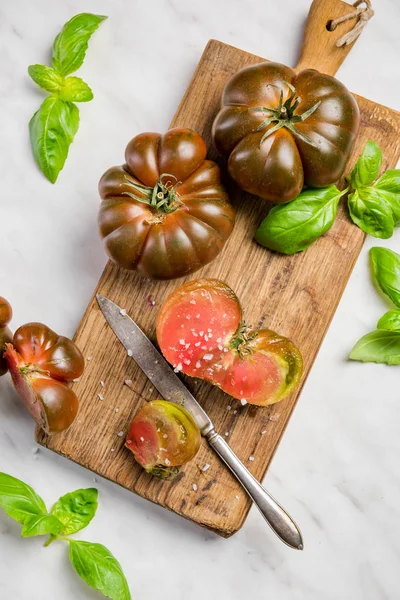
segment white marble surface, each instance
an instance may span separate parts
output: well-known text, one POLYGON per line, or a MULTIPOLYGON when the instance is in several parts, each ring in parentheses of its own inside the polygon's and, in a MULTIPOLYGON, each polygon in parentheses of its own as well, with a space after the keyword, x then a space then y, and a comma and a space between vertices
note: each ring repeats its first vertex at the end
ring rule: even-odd
MULTIPOLYGON (((294 64, 309 0, 147 0, 94 1, 4 0, 0 3, 0 171, 2 186, 0 205, 0 293, 13 301, 15 324, 39 319, 63 334, 73 334, 106 260, 95 227, 98 200, 96 189, 99 176, 108 166, 119 161, 128 138, 141 130, 166 130, 208 39, 214 37, 262 56, 294 64), (45 180, 32 161, 26 126, 43 96, 26 75, 27 65, 48 60, 51 41, 66 20, 83 10, 110 15, 92 41, 81 75, 94 88, 95 101, 81 107, 81 125, 66 165, 55 187, 45 180)), ((106 544, 121 560, 136 600, 199 600, 205 596, 233 600, 269 598, 283 600, 395 600, 399 598, 398 571, 400 556, 399 369, 348 363, 345 358, 354 341, 372 328, 387 306, 370 283, 367 251, 376 242, 369 239, 357 264, 298 405, 266 479, 266 485, 300 523, 306 542, 303 554, 286 548, 273 536, 255 509, 242 530, 230 540, 223 540, 107 482, 99 480, 100 504, 98 515, 81 537, 106 544)), ((68 564, 65 547, 60 543, 44 550, 40 539, 22 540, 17 526, 0 512, 0 597, 16 600, 64 600, 100 597, 83 585, 68 564)), ((17 400, 7 376, 0 381, 0 469, 32 483, 49 504, 66 491, 95 484, 93 474, 45 450, 32 455, 34 425, 17 400)), ((398 67, 400 6, 397 0, 374 0, 375 16, 340 70, 339 77, 355 92, 400 110, 400 76, 398 67)), ((400 231, 384 245, 400 251, 400 231)))

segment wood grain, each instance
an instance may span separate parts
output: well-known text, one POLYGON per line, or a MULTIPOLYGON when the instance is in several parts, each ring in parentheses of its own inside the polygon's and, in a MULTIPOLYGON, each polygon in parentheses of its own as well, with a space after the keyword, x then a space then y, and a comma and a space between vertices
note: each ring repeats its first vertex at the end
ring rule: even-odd
MULTIPOLYGON (((36 438, 43 445, 150 500, 227 537, 237 531, 243 524, 251 504, 232 475, 204 442, 197 457, 182 470, 176 481, 164 482, 151 477, 138 467, 129 452, 124 447, 124 437, 132 417, 146 401, 157 398, 157 393, 120 344, 102 317, 93 296, 74 339, 88 359, 84 376, 73 386, 82 403, 78 419, 68 432, 49 438, 39 431, 36 438), (198 469, 208 462, 212 467, 204 474, 198 469), (123 384, 126 379, 133 380, 132 389, 123 384), (197 483, 198 491, 193 491, 192 484, 197 483), (104 394, 104 400, 98 399, 98 393, 104 394)), ((364 240, 364 234, 350 222, 343 203, 333 228, 305 252, 288 257, 269 252, 252 241, 253 233, 268 210, 266 203, 243 193, 229 183, 232 201, 237 211, 237 224, 224 250, 214 262, 188 278, 216 277, 226 281, 237 293, 242 302, 248 323, 256 327, 269 327, 292 339, 302 351, 305 365, 303 384, 306 379, 347 282, 364 240)), ((227 438, 233 449, 259 480, 264 477, 300 394, 300 389, 285 401, 268 408, 244 407, 224 393, 208 384, 185 378, 188 388, 193 392, 214 421, 218 432, 230 432, 227 438)), ((208 43, 193 78, 171 125, 194 128, 204 136, 210 150, 210 156, 224 166, 211 141, 211 125, 218 108, 222 90, 228 78, 239 69, 263 60, 258 57, 213 40, 208 43)), ((158 307, 178 283, 144 280, 134 273, 122 270, 109 262, 95 290, 125 308, 151 339, 155 340, 155 321, 158 307), (149 295, 156 303, 154 307, 148 302, 149 295)), ((357 96, 362 115, 361 129, 350 167, 368 139, 374 139, 383 149, 384 169, 395 166, 399 157, 400 114, 357 96)))

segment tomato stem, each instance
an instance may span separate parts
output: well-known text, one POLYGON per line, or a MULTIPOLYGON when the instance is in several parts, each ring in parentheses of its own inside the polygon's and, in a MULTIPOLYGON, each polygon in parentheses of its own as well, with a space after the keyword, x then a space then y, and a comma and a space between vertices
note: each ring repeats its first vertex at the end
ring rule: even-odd
POLYGON ((250 346, 250 342, 256 338, 259 332, 249 330, 244 320, 239 325, 230 342, 229 345, 230 348, 238 353, 239 357, 242 359, 246 356, 250 355, 253 351, 250 346))
POLYGON ((137 201, 141 202, 150 206, 160 212, 167 213, 171 213, 178 209, 182 204, 177 193, 177 187, 181 184, 174 175, 167 173, 162 173, 158 179, 154 187, 146 186, 142 184, 132 182, 126 175, 124 179, 128 182, 127 186, 135 192, 125 191, 122 194, 130 197, 137 201), (176 182, 173 186, 170 180, 164 182, 165 178, 173 178, 176 182))
POLYGON ((302 100, 300 96, 296 96, 296 91, 293 85, 288 82, 282 81, 288 87, 291 92, 285 102, 283 102, 283 89, 274 84, 268 84, 267 87, 273 87, 280 91, 280 95, 279 102, 276 108, 269 108, 262 106, 250 108, 250 112, 263 112, 269 115, 254 131, 260 131, 274 123, 276 124, 272 127, 267 129, 261 138, 260 142, 260 146, 270 135, 283 127, 285 127, 298 138, 317 148, 317 144, 307 136, 302 133, 295 127, 295 123, 303 122, 317 110, 322 101, 317 101, 315 104, 302 114, 294 114, 302 100))

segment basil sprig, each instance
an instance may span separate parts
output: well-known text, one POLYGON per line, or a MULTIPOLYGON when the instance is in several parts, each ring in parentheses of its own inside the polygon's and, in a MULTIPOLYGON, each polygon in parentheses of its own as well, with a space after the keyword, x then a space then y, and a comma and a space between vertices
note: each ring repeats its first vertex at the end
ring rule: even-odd
POLYGON ((44 101, 29 123, 29 128, 32 150, 36 161, 43 174, 54 184, 56 180, 65 163, 70 146, 79 127, 79 110, 74 102, 86 102, 93 99, 92 89, 81 78, 74 76, 68 76, 79 68, 83 63, 87 50, 90 37, 106 17, 87 13, 82 13, 75 16, 65 24, 63 28, 56 38, 53 45, 52 67, 36 64, 29 67, 28 72, 33 81, 40 87, 51 94, 44 101))
POLYGON ((349 359, 365 362, 385 363, 389 365, 400 365, 400 255, 388 249, 375 247, 370 250, 373 273, 376 281, 382 292, 389 297, 397 308, 391 309, 379 319, 376 330, 362 337, 356 344, 349 355, 349 359))
POLYGON ((107 548, 99 544, 77 540, 66 537, 86 527, 94 517, 98 506, 98 491, 93 488, 76 490, 61 497, 54 505, 49 514, 43 500, 30 486, 8 474, 0 473, 0 505, 9 517, 23 525, 21 535, 25 537, 32 536, 51 535, 45 544, 46 547, 55 540, 63 540, 69 543, 69 556, 74 569, 87 584, 112 600, 131 600, 130 590, 120 564, 107 548))
POLYGON ((392 236, 394 227, 400 224, 400 170, 388 170, 376 180, 382 164, 382 154, 378 145, 372 141, 368 141, 365 146, 349 177, 349 187, 341 192, 333 185, 317 189, 308 188, 302 191, 298 197, 290 203, 273 207, 256 232, 255 239, 258 243, 272 250, 285 254, 292 254, 304 250, 331 228, 336 217, 339 200, 350 189, 348 200, 349 213, 354 223, 365 232, 375 237, 386 239, 392 236))
POLYGON ((354 223, 366 233, 378 238, 387 239, 393 235, 394 227, 399 223, 400 217, 400 170, 390 170, 385 173, 374 183, 381 167, 382 159, 382 154, 378 145, 372 141, 368 141, 350 176, 350 183, 354 191, 348 196, 348 205, 350 216, 354 223))

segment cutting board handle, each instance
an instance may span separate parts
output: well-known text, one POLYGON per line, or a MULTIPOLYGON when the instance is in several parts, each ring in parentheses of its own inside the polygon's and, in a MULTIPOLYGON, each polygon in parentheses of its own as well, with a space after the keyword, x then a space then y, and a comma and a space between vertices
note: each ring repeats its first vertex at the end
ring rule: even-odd
POLYGON ((336 41, 345 34, 349 32, 355 25, 355 19, 351 19, 338 25, 333 32, 328 29, 330 21, 331 21, 355 11, 353 6, 340 0, 313 0, 311 5, 306 24, 302 47, 299 61, 295 69, 299 71, 306 68, 313 68, 330 75, 334 75, 350 51, 355 42, 341 47, 336 46, 336 41))

